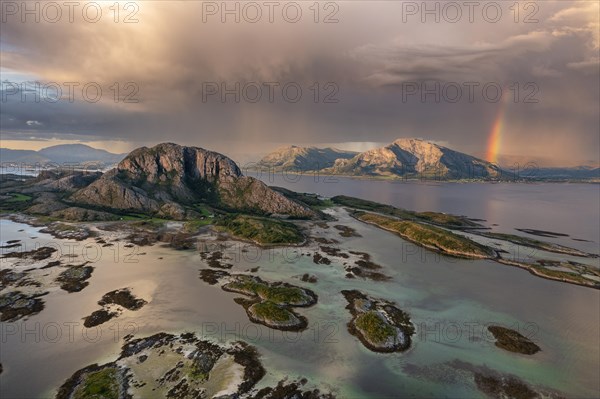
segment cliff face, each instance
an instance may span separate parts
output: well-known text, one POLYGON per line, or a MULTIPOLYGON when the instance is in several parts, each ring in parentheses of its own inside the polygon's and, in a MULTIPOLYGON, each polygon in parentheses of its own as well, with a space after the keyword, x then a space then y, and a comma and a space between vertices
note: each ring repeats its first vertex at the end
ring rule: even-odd
POLYGON ((185 147, 170 143, 164 143, 151 148, 142 147, 133 151, 112 170, 93 183, 72 195, 70 200, 79 203, 121 210, 138 211, 179 219, 186 216, 186 206, 201 202, 234 210, 268 214, 274 213, 302 217, 313 217, 313 212, 304 206, 272 190, 263 183, 250 177, 244 177, 235 162, 221 154, 196 147, 185 147))
POLYGON ((395 141, 389 145, 361 153, 350 159, 338 159, 332 167, 325 170, 326 173, 351 175, 394 176, 420 175, 451 179, 485 178, 497 176, 502 172, 497 166, 482 160, 421 139, 403 138, 395 141))

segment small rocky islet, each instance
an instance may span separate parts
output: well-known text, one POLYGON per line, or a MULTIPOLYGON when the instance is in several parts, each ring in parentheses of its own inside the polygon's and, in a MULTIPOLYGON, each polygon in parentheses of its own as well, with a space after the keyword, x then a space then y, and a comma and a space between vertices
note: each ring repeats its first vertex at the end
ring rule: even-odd
POLYGON ((42 311, 45 307, 44 301, 40 297, 48 293, 34 294, 25 294, 19 291, 12 291, 0 295, 0 321, 15 321, 27 316, 36 314, 42 311))
MULTIPOLYGON (((317 295, 311 290, 282 282, 267 282, 257 276, 246 274, 231 274, 223 270, 207 269, 200 269, 200 278, 211 286, 222 283, 221 288, 226 291, 244 295, 244 297, 235 298, 234 301, 243 307, 251 321, 275 329, 286 331, 302 331, 309 325, 305 317, 295 312, 293 308, 310 307, 317 303, 317 295)), ((302 277, 302 281, 316 282, 316 278, 308 275, 302 277)))
POLYGON ((380 281, 386 281, 392 278, 377 270, 384 268, 371 260, 370 254, 363 252, 350 250, 346 252, 338 247, 320 245, 312 255, 313 263, 320 265, 332 265, 334 257, 335 263, 341 263, 346 272, 345 277, 350 279, 355 278, 363 278, 367 280, 380 281))
POLYGON ((222 286, 222 290, 243 294, 249 298, 236 298, 235 302, 243 306, 250 320, 254 322, 275 329, 287 331, 302 331, 309 325, 307 319, 293 311, 297 307, 308 307, 314 305, 317 301, 317 295, 311 290, 280 282, 274 283, 266 282, 258 277, 246 275, 232 275, 227 283, 222 286))
POLYGON ((123 288, 106 293, 97 303, 102 306, 102 308, 93 312, 84 318, 84 327, 89 328, 97 326, 106 322, 120 315, 123 308, 134 312, 140 309, 148 302, 143 299, 137 298, 131 293, 130 288, 123 288))
POLYGON ((517 331, 505 327, 493 325, 488 327, 488 331, 491 332, 496 340, 495 345, 500 348, 511 352, 528 355, 532 355, 542 350, 540 347, 528 338, 524 336, 517 331))
POLYGON ((357 290, 344 290, 342 293, 348 304, 345 308, 349 310, 352 318, 348 325, 348 331, 359 339, 364 346, 375 352, 400 352, 405 351, 411 346, 411 336, 416 332, 408 314, 399 308, 392 302, 373 298, 357 290))

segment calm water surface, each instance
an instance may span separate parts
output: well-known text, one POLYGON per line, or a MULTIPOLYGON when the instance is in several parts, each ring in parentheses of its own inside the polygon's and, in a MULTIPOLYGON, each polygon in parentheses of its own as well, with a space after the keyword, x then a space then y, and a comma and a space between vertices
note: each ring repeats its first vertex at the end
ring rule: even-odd
POLYGON ((568 238, 543 238, 543 239, 595 253, 599 252, 600 232, 600 184, 554 183, 458 183, 403 181, 364 180, 330 176, 286 175, 280 174, 264 175, 248 173, 249 175, 259 178, 269 185, 284 187, 295 191, 317 193, 323 196, 347 195, 379 202, 417 211, 435 211, 456 214, 486 220, 485 224, 496 231, 517 234, 516 228, 536 229, 568 234, 568 238), (578 241, 582 239, 592 242, 578 241))

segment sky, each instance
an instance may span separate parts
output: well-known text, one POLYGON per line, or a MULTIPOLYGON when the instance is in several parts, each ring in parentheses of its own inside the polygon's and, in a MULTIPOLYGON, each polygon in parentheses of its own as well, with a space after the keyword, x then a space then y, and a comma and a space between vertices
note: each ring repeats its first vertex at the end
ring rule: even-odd
POLYGON ((2 1, 0 36, 1 109, 0 116, 1 147, 35 149, 55 144, 81 142, 118 153, 167 141, 220 151, 241 162, 254 160, 283 144, 330 146, 360 151, 389 143, 400 137, 420 137, 503 164, 533 161, 546 166, 598 165, 600 161, 600 74, 599 1, 444 2, 356 1, 239 2, 159 1, 87 2, 22 2, 2 1))

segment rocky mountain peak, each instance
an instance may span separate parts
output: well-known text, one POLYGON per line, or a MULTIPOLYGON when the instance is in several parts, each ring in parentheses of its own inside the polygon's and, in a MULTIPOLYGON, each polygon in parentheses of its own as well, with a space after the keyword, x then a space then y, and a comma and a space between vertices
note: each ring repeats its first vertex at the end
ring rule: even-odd
POLYGON ((188 208, 193 209, 194 204, 203 203, 238 211, 265 214, 284 214, 301 217, 310 217, 315 214, 304 205, 292 200, 273 190, 260 181, 243 175, 235 162, 224 155, 198 147, 188 147, 170 143, 162 143, 151 148, 143 147, 134 150, 120 162, 116 168, 104 174, 101 178, 70 196, 73 202, 126 211, 137 211, 180 219, 188 213, 188 208))
POLYGON ((221 154, 201 148, 181 146, 173 143, 162 143, 151 148, 143 147, 136 149, 118 164, 117 170, 121 175, 125 175, 130 179, 136 181, 144 180, 151 183, 187 181, 192 182, 199 180, 214 182, 223 177, 240 177, 242 173, 234 161, 221 154))

